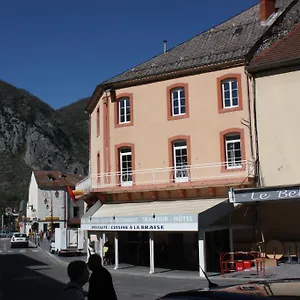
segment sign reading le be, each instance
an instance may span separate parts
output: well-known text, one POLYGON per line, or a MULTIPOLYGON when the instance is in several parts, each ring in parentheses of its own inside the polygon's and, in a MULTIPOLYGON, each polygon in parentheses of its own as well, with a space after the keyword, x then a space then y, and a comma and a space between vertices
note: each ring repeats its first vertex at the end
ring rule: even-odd
POLYGON ((280 189, 272 188, 260 189, 254 190, 256 189, 234 191, 233 193, 233 197, 232 202, 238 203, 253 202, 262 201, 287 200, 295 199, 300 198, 300 188, 298 187, 292 187, 280 189))

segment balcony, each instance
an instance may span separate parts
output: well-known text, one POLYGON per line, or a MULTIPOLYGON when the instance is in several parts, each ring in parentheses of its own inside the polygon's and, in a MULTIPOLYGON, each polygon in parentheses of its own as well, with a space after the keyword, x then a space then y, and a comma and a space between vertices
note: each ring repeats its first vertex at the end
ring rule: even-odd
POLYGON ((211 186, 219 186, 231 184, 246 184, 248 179, 253 178, 255 174, 255 163, 250 161, 242 161, 240 165, 233 168, 232 167, 228 167, 226 163, 220 163, 193 165, 174 168, 161 168, 137 170, 124 172, 114 172, 108 173, 92 174, 80 181, 76 186, 76 190, 82 190, 85 192, 96 191, 101 192, 136 191, 156 190, 160 189, 184 187, 189 188, 211 186))

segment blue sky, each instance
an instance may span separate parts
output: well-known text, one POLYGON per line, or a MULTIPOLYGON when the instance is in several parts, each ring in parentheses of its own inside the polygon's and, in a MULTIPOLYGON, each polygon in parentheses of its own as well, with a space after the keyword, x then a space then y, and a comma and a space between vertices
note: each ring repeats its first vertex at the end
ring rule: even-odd
POLYGON ((164 39, 168 40, 168 48, 172 47, 233 16, 259 2, 258 0, 158 0, 147 1, 143 0, 54 0, 50 1, 32 0, 10 0, 1 2, 0 27, 2 29, 0 54, 1 60, 0 79, 27 90, 55 108, 62 107, 92 94, 97 84, 134 66, 162 52, 164 39))

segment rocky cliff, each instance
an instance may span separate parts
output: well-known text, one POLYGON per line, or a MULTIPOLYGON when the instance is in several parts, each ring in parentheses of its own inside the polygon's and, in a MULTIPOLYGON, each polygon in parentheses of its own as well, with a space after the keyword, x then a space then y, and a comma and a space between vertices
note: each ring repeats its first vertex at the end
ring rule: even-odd
POLYGON ((27 196, 30 175, 32 170, 60 170, 64 172, 76 174, 86 175, 88 170, 88 114, 85 113, 84 108, 89 99, 83 99, 67 107, 57 110, 55 110, 45 103, 33 95, 24 90, 15 87, 3 81, 0 81, 0 196, 0 204, 4 202, 18 201, 27 196))

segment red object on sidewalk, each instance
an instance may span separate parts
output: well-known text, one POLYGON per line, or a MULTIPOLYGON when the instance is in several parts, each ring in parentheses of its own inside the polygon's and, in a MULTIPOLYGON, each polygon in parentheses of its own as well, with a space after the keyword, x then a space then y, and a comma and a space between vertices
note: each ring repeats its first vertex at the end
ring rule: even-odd
POLYGON ((236 271, 243 271, 244 269, 244 265, 243 261, 238 261, 240 262, 236 262, 236 271))
POLYGON ((244 269, 250 269, 251 267, 251 261, 244 261, 244 269))

